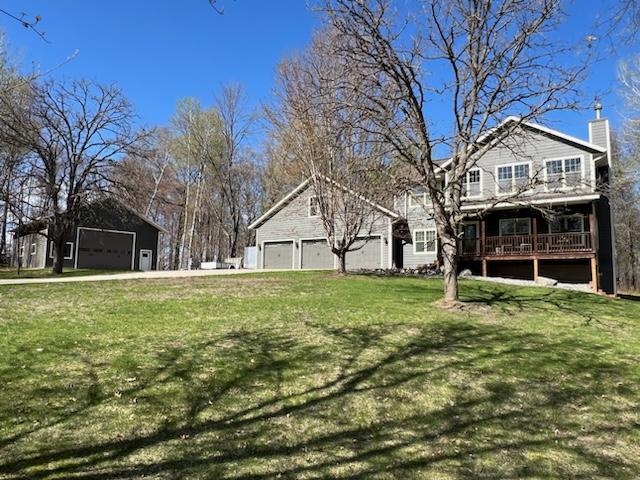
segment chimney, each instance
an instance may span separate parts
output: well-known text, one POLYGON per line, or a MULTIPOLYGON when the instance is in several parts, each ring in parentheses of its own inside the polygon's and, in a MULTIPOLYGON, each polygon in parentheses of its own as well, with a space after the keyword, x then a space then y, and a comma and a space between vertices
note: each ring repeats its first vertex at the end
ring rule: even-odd
MULTIPOLYGON (((589 142, 606 149, 608 154, 611 149, 610 128, 608 119, 602 117, 602 104, 597 100, 594 106, 595 115, 595 119, 589 121, 589 142)), ((607 154, 609 166, 610 164, 610 155, 607 154)))

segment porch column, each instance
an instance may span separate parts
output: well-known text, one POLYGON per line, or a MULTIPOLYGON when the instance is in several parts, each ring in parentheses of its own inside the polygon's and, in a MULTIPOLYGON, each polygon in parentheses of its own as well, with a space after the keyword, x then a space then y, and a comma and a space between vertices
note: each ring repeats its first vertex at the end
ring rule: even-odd
POLYGON ((533 265, 534 273, 533 271, 534 280, 535 282, 538 278, 539 274, 539 261, 537 257, 534 257, 533 261, 533 265))
POLYGON ((594 253, 596 252, 596 221, 594 213, 589 213, 589 223, 591 243, 591 248, 594 253))
POLYGON ((482 276, 487 278, 487 261, 485 255, 485 244, 486 230, 485 221, 483 218, 480 225, 481 231, 480 250, 480 254, 482 258, 481 262, 482 264, 482 276))
MULTIPOLYGON (((537 252, 537 245, 538 225, 538 221, 537 217, 533 217, 532 228, 533 238, 533 242, 532 249, 533 247, 533 252, 537 252)), ((534 265, 534 272, 538 272, 537 271, 537 260, 536 258, 534 265)), ((537 278, 537 273, 536 273, 534 278, 537 278)))
POLYGON ((598 293, 598 286, 597 265, 596 258, 597 257, 593 256, 590 261, 591 265, 591 280, 593 293, 598 293))

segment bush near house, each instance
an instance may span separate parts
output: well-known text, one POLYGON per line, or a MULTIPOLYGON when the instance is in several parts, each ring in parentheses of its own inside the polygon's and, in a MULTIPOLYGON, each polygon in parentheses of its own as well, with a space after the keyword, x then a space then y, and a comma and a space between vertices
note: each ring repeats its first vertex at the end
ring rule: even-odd
POLYGON ((517 287, 463 280, 461 296, 469 308, 447 312, 432 305, 442 294, 441 280, 293 272, 230 277, 37 285, 0 287, 0 478, 157 478, 332 478, 440 478, 637 478, 640 474, 640 303, 565 291, 517 287))

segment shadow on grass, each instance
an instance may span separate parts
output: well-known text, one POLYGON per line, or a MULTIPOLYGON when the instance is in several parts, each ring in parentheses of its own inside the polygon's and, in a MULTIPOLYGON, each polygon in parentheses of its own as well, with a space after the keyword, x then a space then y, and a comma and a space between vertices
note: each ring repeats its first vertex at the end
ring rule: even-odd
MULTIPOLYGON (((156 355, 155 361, 130 388, 123 389, 115 400, 107 387, 99 384, 98 367, 87 360, 80 407, 6 439, 0 446, 0 474, 12 478, 225 478, 242 479, 283 478, 433 478, 448 475, 453 478, 582 478, 601 477, 632 478, 640 473, 638 453, 632 445, 638 434, 637 389, 627 363, 612 360, 599 345, 550 339, 499 326, 453 320, 434 323, 353 328, 310 321, 302 322, 294 330, 272 327, 238 330, 192 345, 166 347, 156 355), (125 423, 116 411, 121 404, 134 413, 125 423), (28 442, 34 435, 47 440, 36 448, 28 442), (105 426, 92 433, 82 431, 95 423, 105 426)), ((524 299, 490 297, 481 301, 517 304, 524 299)))

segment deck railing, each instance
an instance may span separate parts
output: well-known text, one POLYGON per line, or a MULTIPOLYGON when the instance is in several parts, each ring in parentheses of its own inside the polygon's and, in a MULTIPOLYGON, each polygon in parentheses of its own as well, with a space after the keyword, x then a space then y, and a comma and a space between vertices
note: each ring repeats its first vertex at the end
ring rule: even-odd
POLYGON ((536 254, 552 254, 578 252, 593 252, 592 236, 590 232, 572 233, 558 233, 531 235, 514 235, 494 237, 484 237, 484 244, 481 238, 469 238, 460 240, 460 253, 464 256, 515 256, 519 255, 526 256, 536 254))

